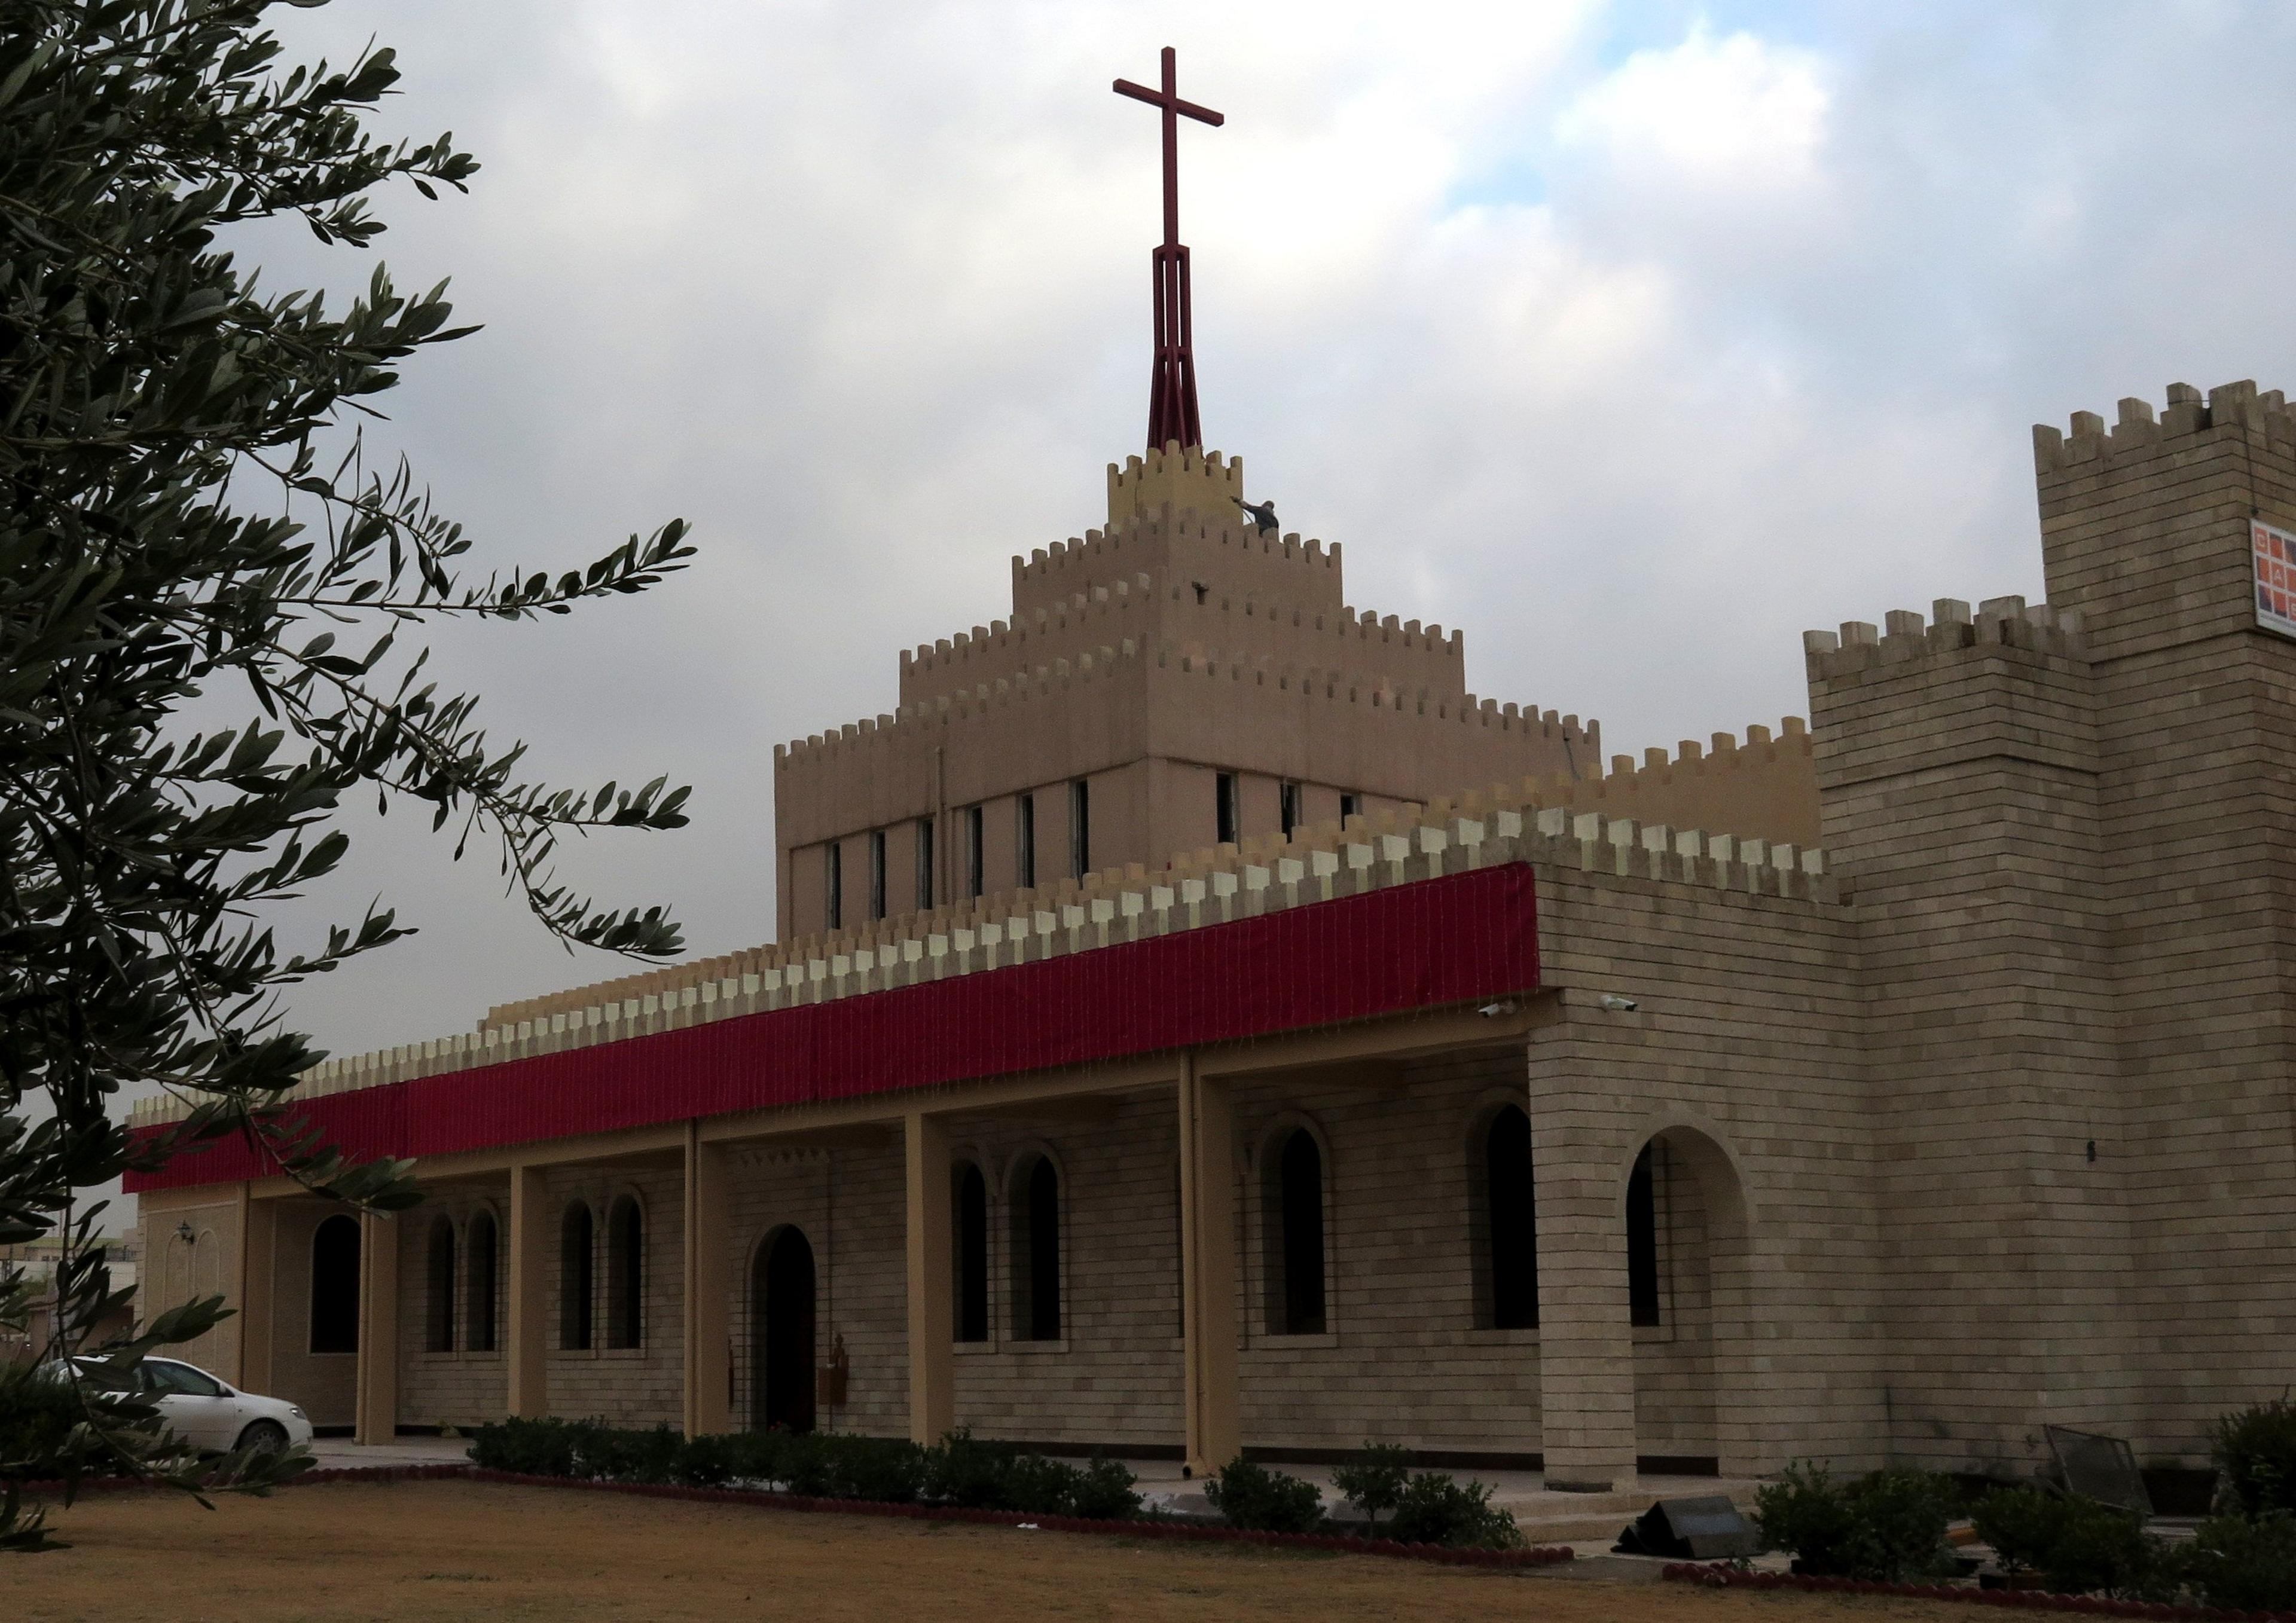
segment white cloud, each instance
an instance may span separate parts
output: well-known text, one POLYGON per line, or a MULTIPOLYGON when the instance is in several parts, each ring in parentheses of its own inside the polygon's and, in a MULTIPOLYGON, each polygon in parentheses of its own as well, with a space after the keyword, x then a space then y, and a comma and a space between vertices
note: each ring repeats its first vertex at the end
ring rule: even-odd
POLYGON ((1658 165, 1701 185, 1759 189, 1792 184, 1814 175, 1823 143, 1830 100, 1821 59, 1812 52, 1784 46, 1741 31, 1718 40, 1702 21, 1669 49, 1636 51, 1614 71, 1580 94, 1556 119, 1557 138, 1567 146, 1597 146, 1625 166, 1658 165))

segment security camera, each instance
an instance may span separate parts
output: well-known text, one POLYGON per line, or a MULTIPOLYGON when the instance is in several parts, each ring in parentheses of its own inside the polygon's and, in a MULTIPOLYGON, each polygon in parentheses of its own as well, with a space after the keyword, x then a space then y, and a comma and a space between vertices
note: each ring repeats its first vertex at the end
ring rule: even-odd
POLYGON ((1598 1007, 1607 1012, 1635 1012, 1638 1007, 1637 1000, 1614 994, 1603 994, 1596 1000, 1598 1007))
POLYGON ((1480 1006, 1476 1012, 1486 1018, 1500 1018, 1514 1013, 1520 1005, 1513 1000, 1498 1000, 1480 1006))

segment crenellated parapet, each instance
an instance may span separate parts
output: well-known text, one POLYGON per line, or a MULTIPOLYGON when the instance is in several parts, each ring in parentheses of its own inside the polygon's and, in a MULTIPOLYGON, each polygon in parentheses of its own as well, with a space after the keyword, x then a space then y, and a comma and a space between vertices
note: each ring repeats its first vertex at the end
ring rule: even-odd
POLYGON ((1237 514, 1245 494, 1242 458, 1173 445, 1127 458, 1122 465, 1111 462, 1107 468, 1108 522, 1114 529, 1168 507, 1177 512, 1192 511, 1205 518, 1229 519, 1237 514))
POLYGON ((1226 512, 1163 507, 1011 560, 1013 614, 1020 619, 1054 608, 1076 595, 1131 579, 1141 574, 1233 598, 1250 598, 1331 616, 1342 612, 1342 548, 1297 535, 1261 532, 1232 506, 1226 512))
POLYGON ((1127 640, 1197 652, 1225 648, 1286 664, 1345 670, 1358 679, 1464 695, 1464 637, 1456 630, 1344 608, 1333 615, 1207 590, 1144 573, 1073 595, 1051 607, 901 652, 899 694, 904 704, 917 702, 1127 640))

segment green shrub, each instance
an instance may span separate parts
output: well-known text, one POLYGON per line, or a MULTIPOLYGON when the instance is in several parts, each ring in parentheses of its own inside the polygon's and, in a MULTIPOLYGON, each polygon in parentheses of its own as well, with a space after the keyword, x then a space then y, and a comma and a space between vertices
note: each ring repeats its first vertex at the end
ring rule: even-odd
POLYGON ((1078 1472, 1073 1515, 1087 1519, 1111 1521, 1131 1520, 1139 1514, 1144 1499, 1136 1489, 1136 1476, 1119 1461, 1094 1457, 1078 1472))
POLYGON ((791 1495, 813 1497, 830 1496, 834 1473, 827 1437, 820 1433, 783 1433, 775 1447, 772 1479, 791 1495))
POLYGON ((1251 1530, 1293 1533, 1314 1532, 1322 1521, 1320 1495, 1312 1483, 1252 1463, 1239 1455, 1206 1483, 1207 1498, 1233 1527, 1251 1530))
POLYGON ((2062 1496, 2032 1488, 1999 1488, 1986 1495, 1971 1511, 1972 1527, 1980 1539, 1993 1549, 2004 1571, 2044 1571, 2060 1537, 2068 1501, 2062 1496))
POLYGON ((925 1471, 925 1450, 907 1439, 816 1434, 813 1440, 822 1461, 826 1496, 885 1503, 914 1503, 922 1490, 925 1471))
POLYGON ((585 1423, 552 1419, 512 1418, 479 1426, 472 1434, 471 1456, 482 1468, 533 1475, 571 1477, 580 1474, 578 1463, 578 1438, 585 1423))
POLYGON ((1953 1569, 1945 1535, 1956 1502, 1951 1480, 1934 1473, 1902 1469, 1882 1470, 1846 1484, 1837 1484, 1822 1467, 1794 1464, 1757 1494, 1757 1520, 1767 1547, 1792 1551, 1807 1574, 1896 1582, 1939 1575, 1953 1569))
POLYGON ((648 1430, 615 1428, 595 1422, 583 1423, 576 1440, 577 1455, 584 1474, 619 1481, 660 1484, 674 1481, 684 1441, 678 1431, 665 1423, 648 1430))
POLYGON ((2296 1610, 2296 1514, 2276 1510, 2257 1517, 2219 1515, 2202 1523, 2186 1560, 2187 1580, 2209 1606, 2247 1611, 2280 1611, 2296 1610))
POLYGON ((747 1462, 740 1446, 743 1439, 738 1435, 709 1435, 685 1440, 676 1461, 676 1480, 682 1485, 704 1488, 721 1488, 746 1474, 742 1468, 747 1462))
POLYGON ((2144 1535, 2140 1517, 2117 1507, 2030 1488, 1997 1490, 1979 1503, 1971 1516, 1978 1536, 1993 1547, 2005 1570, 2038 1571, 2055 1593, 2103 1592, 2120 1598, 2164 1599, 2178 1586, 2174 1566, 2163 1541, 2144 1535))
POLYGON ((1487 1549, 1520 1548, 1525 1542, 1511 1513, 1490 1504, 1491 1488, 1477 1480, 1460 1484, 1447 1473, 1430 1471, 1411 1476, 1399 1493, 1386 1536, 1407 1543, 1487 1549))
POLYGON ((1395 1510, 1409 1480, 1408 1452, 1399 1447, 1366 1442, 1356 1457, 1332 1468, 1332 1483, 1349 1501, 1365 1512, 1376 1530, 1380 1513, 1395 1510))
POLYGON ((48 1471, 39 1462, 58 1458, 70 1434, 81 1419, 81 1401, 67 1378, 31 1365, 11 1367, 0 1365, 0 1480, 20 1480, 48 1471))
POLYGON ((941 1504, 969 1508, 1011 1509, 1011 1466, 1018 1453, 1010 1445, 973 1438, 968 1429, 959 1428, 950 1431, 927 1453, 923 1492, 931 1499, 941 1504))
POLYGON ((2254 1518, 2276 1512, 2296 1512, 2296 1406, 2284 1397, 2221 1416, 2211 1431, 2212 1453, 2221 1473, 2218 1508, 2254 1518))

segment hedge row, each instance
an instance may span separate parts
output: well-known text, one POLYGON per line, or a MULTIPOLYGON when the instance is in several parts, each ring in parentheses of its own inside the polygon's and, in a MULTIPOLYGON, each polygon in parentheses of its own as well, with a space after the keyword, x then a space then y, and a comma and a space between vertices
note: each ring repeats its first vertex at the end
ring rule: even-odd
POLYGON ((1784 1573, 1742 1571, 1726 1566, 1679 1562, 1662 1568, 1662 1578, 1709 1586, 1898 1596, 1976 1605, 2202 1623, 2296 1623, 2296 1611, 2246 1611, 2225 1608, 2112 1599, 2097 1595, 2056 1594, 2036 1590, 1982 1589, 1962 1585, 1900 1583, 1784 1573))

